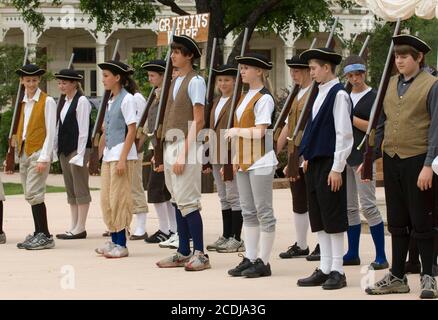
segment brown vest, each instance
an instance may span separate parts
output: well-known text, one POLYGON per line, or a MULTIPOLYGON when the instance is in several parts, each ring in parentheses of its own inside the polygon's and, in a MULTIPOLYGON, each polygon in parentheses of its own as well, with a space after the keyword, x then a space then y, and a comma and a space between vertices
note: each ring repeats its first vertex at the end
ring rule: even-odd
POLYGON ((399 97, 397 91, 398 76, 392 77, 389 83, 383 106, 386 117, 384 134, 383 151, 393 158, 396 154, 402 159, 422 154, 427 152, 428 144, 428 133, 430 125, 430 115, 427 109, 427 100, 429 91, 437 79, 423 70, 418 75, 408 89, 404 96, 399 97))
POLYGON ((163 122, 162 139, 165 139, 167 131, 171 129, 180 129, 184 134, 184 138, 186 138, 188 134, 188 122, 193 121, 194 117, 193 112, 193 106, 188 93, 188 87, 190 80, 198 74, 192 69, 185 77, 181 84, 175 99, 173 97, 173 92, 175 84, 175 80, 173 80, 171 84, 167 103, 163 122))
MULTIPOLYGON (((310 87, 303 96, 298 101, 298 96, 296 96, 292 104, 291 109, 288 116, 288 137, 292 137, 294 131, 299 118, 308 96, 310 90, 311 92, 310 87)), ((288 141, 288 153, 292 153, 294 145, 292 141, 288 141)))
MULTIPOLYGON (((47 95, 46 93, 41 91, 40 96, 38 101, 34 103, 27 127, 25 144, 24 147, 24 152, 28 157, 34 153, 42 148, 46 137, 45 114, 45 106, 47 95)), ((18 154, 21 154, 22 142, 23 142, 22 138, 24 127, 24 120, 25 102, 21 102, 21 108, 20 117, 17 130, 18 154)))
POLYGON ((232 98, 233 97, 229 97, 229 98, 223 107, 219 115, 219 116, 217 121, 215 125, 215 114, 218 103, 220 98, 215 99, 213 105, 212 109, 210 113, 210 129, 215 130, 216 134, 216 147, 215 152, 216 150, 215 156, 210 152, 211 157, 217 161, 212 163, 221 163, 220 158, 220 148, 221 138, 224 142, 226 141, 223 137, 224 130, 227 129, 228 120, 232 98), (221 129, 222 131, 222 137, 221 134, 221 129))
MULTIPOLYGON (((265 154, 265 138, 259 139, 255 139, 238 137, 238 163, 240 167, 243 171, 247 171, 247 169, 265 154)), ((234 127, 241 128, 250 128, 255 127, 255 118, 254 109, 256 102, 264 95, 259 91, 249 102, 246 107, 241 116, 240 121, 237 118, 236 114, 234 114, 234 127)), ((243 100, 246 95, 242 95, 239 101, 237 109, 243 100)))

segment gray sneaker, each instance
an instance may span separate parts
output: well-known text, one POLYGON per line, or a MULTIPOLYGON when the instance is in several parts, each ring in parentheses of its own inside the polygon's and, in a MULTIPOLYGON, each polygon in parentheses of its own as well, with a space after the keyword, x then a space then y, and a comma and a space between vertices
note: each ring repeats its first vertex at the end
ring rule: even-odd
POLYGON ((389 273, 384 276, 383 279, 375 283, 373 288, 369 287, 365 289, 365 293, 372 295, 377 295, 397 293, 409 293, 410 289, 408 285, 408 280, 405 274, 403 279, 400 279, 389 273))
POLYGON ((227 253, 244 252, 245 250, 245 248, 243 240, 239 241, 234 238, 235 237, 230 237, 227 242, 222 245, 217 247, 217 252, 223 253, 227 253))
POLYGON ((55 247, 55 243, 52 236, 48 237, 43 233, 39 233, 34 237, 26 244, 24 244, 24 248, 28 250, 35 250, 50 249, 55 247))
POLYGON ((180 267, 184 267, 186 263, 191 259, 192 253, 187 256, 185 256, 178 252, 175 252, 174 254, 159 261, 155 264, 160 268, 169 268, 180 267))
POLYGON ((17 243, 17 248, 21 249, 25 249, 25 245, 29 244, 30 241, 34 238, 34 234, 28 234, 23 242, 17 243))
POLYGON ((429 275, 423 275, 421 278, 421 293, 420 298, 423 299, 434 299, 438 297, 437 283, 435 278, 429 275))
POLYGON ((105 251, 104 256, 107 258, 120 258, 127 257, 129 254, 128 249, 125 247, 118 245, 117 245, 110 251, 105 251))
POLYGON ((5 244, 6 242, 6 235, 4 232, 0 234, 0 244, 5 244))
POLYGON ((195 253, 185 265, 185 270, 188 271, 201 271, 206 269, 210 269, 211 267, 208 255, 203 253, 199 251, 195 251, 195 253))
POLYGON ((216 251, 218 247, 223 245, 229 240, 221 235, 215 242, 209 245, 207 245, 206 249, 209 251, 216 251))
POLYGON ((116 248, 116 244, 115 244, 111 241, 106 241, 103 247, 96 248, 95 251, 98 254, 103 255, 107 252, 111 251, 115 246, 116 248))

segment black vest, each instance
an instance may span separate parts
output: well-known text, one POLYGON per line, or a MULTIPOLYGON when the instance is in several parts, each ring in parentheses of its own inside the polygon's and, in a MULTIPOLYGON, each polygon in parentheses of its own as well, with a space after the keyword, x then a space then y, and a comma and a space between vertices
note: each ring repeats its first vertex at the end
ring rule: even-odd
MULTIPOLYGON (((78 145, 79 129, 77 120, 76 116, 76 112, 78 101, 82 94, 78 91, 74 97, 63 122, 59 118, 58 141, 58 155, 63 154, 67 156, 71 153, 77 150, 78 145)), ((90 121, 88 138, 86 147, 91 149, 91 134, 92 127, 91 112, 90 114, 90 121)))
MULTIPOLYGON (((353 110, 353 116, 354 116, 363 120, 369 120, 370 115, 373 104, 376 97, 376 92, 373 88, 359 100, 353 110)), ((353 132, 354 142, 352 150, 350 155, 347 160, 348 165, 352 166, 356 166, 360 165, 363 161, 363 154, 365 151, 365 143, 360 150, 357 150, 357 147, 361 142, 366 133, 353 126, 353 132)))

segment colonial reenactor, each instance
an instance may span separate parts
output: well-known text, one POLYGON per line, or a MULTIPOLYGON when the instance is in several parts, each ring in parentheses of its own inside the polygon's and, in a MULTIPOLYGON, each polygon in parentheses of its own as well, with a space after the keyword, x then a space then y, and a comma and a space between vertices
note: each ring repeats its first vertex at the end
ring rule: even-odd
POLYGON ((298 280, 298 286, 320 286, 324 289, 339 289, 347 285, 343 267, 344 234, 348 227, 347 212, 346 185, 345 165, 353 145, 353 139, 351 119, 351 104, 349 96, 335 74, 336 66, 340 64, 342 57, 331 49, 310 49, 303 52, 300 57, 309 63, 312 78, 319 84, 318 93, 312 107, 308 122, 300 146, 300 154, 305 158, 304 169, 306 176, 309 215, 312 232, 317 232, 321 253, 320 267, 310 277, 298 280))
MULTIPOLYGON (((309 250, 307 242, 307 233, 309 225, 308 205, 306 191, 306 183, 302 166, 303 160, 301 157, 300 162, 299 177, 290 178, 290 187, 292 195, 292 202, 294 215, 295 230, 297 237, 297 241, 284 252, 280 253, 280 258, 285 259, 300 257, 307 257, 309 261, 319 260, 319 245, 317 245, 314 251, 309 255, 309 250)), ((295 129, 298 120, 306 101, 312 81, 310 75, 310 70, 307 62, 301 59, 298 54, 287 60, 286 63, 290 69, 292 79, 296 85, 300 86, 300 90, 292 103, 290 111, 277 143, 277 154, 279 154, 287 143, 288 145, 288 154, 293 153, 293 141, 286 141, 287 137, 291 137, 295 129)))
MULTIPOLYGON (((159 243, 159 247, 169 247, 178 248, 179 241, 177 231, 175 209, 170 201, 171 196, 165 184, 164 167, 162 164, 159 168, 152 168, 149 178, 147 190, 147 201, 154 206, 158 218, 159 228, 152 236, 148 237, 145 241, 149 243, 159 243)), ((155 91, 154 101, 150 106, 148 113, 147 123, 143 131, 145 135, 153 132, 157 116, 159 100, 162 86, 166 63, 165 60, 153 60, 142 64, 142 69, 147 71, 149 83, 156 88, 155 91)), ((155 142, 154 140, 150 145, 153 151, 152 146, 155 142)), ((151 139, 156 139, 153 135, 151 139)))
POLYGON ((179 241, 179 248, 175 254, 156 263, 159 268, 176 267, 184 267, 188 271, 198 271, 207 269, 211 267, 208 255, 204 254, 203 231, 202 220, 200 212, 201 208, 201 173, 202 165, 196 156, 197 151, 201 146, 197 139, 198 132, 204 127, 204 111, 206 88, 204 79, 193 70, 193 60, 201 57, 201 52, 196 42, 190 37, 184 35, 174 36, 171 46, 171 54, 172 64, 178 68, 178 75, 171 83, 168 100, 165 111, 163 124, 164 152, 164 168, 166 185, 176 206, 176 216, 179 241), (190 234, 193 240, 193 253, 190 248, 190 234))
POLYGON ((372 287, 365 290, 369 294, 408 293, 410 290, 405 272, 405 264, 411 234, 416 240, 422 263, 421 286, 421 298, 434 298, 438 296, 436 279, 432 277, 433 256, 434 222, 433 183, 433 171, 431 166, 434 159, 437 155, 438 135, 438 114, 436 106, 438 105, 438 84, 437 79, 422 69, 424 62, 424 57, 431 49, 427 43, 417 37, 409 35, 399 35, 393 37, 395 56, 395 62, 399 75, 393 76, 390 80, 383 104, 384 129, 383 146, 383 169, 385 180, 385 192, 387 209, 388 229, 391 234, 392 250, 392 267, 390 272, 372 287))
POLYGON ((229 139, 236 138, 238 151, 233 165, 238 187, 243 218, 243 226, 245 237, 245 255, 240 263, 234 268, 229 270, 228 274, 235 277, 242 276, 253 278, 271 276, 271 268, 269 263, 275 237, 276 219, 274 215, 272 203, 273 190, 272 189, 275 170, 278 163, 274 150, 267 147, 272 146, 272 134, 267 135, 267 129, 272 127, 275 105, 268 79, 268 73, 272 68, 272 63, 265 56, 255 53, 249 53, 244 56, 235 57, 239 64, 242 82, 249 85, 249 91, 241 97, 234 115, 234 127, 226 131, 225 138, 229 139), (271 140, 266 143, 267 138, 271 140))
POLYGON ((110 60, 98 65, 102 70, 105 90, 110 90, 112 95, 108 103, 104 123, 104 135, 101 141, 104 147, 101 174, 102 185, 101 190, 101 205, 104 221, 111 234, 111 242, 107 242, 102 248, 97 248, 96 252, 108 258, 121 258, 130 255, 126 246, 126 235, 132 219, 133 207, 132 193, 126 191, 132 189, 132 175, 137 159, 137 151, 134 144, 136 129, 137 118, 135 101, 133 96, 136 86, 132 78, 133 70, 127 65, 121 62, 110 60))
MULTIPOLYGON (((376 254, 375 260, 371 263, 371 267, 375 270, 385 269, 389 266, 385 256, 384 225, 382 217, 376 203, 375 186, 375 179, 365 182, 361 180, 360 174, 357 170, 363 159, 364 147, 359 150, 355 146, 347 160, 346 170, 347 180, 347 207, 349 227, 347 231, 348 241, 348 252, 343 256, 344 265, 361 265, 359 254, 359 244, 361 229, 360 208, 369 225, 370 231, 374 243, 376 254)), ((360 56, 350 56, 345 61, 343 73, 352 87, 350 95, 353 106, 353 133, 354 141, 353 145, 358 146, 362 141, 368 127, 368 123, 372 107, 376 96, 376 92, 366 84, 366 67, 365 62, 360 56)), ((373 170, 375 173, 375 165, 373 170)))
POLYGON ((87 237, 87 233, 85 227, 91 199, 89 184, 89 174, 87 164, 90 156, 91 140, 91 104, 83 94, 80 82, 84 77, 72 69, 63 69, 59 73, 55 73, 55 78, 58 79, 58 87, 61 93, 65 95, 65 102, 59 114, 57 135, 55 139, 55 150, 59 158, 61 166, 67 194, 67 200, 70 206, 71 218, 71 225, 69 231, 55 236, 59 239, 83 239, 87 237))
POLYGON ((56 131, 56 104, 53 98, 49 96, 38 87, 45 70, 34 64, 27 64, 15 72, 21 77, 21 82, 25 88, 25 92, 21 107, 20 117, 17 130, 17 141, 20 169, 20 174, 25 196, 25 198, 31 206, 35 227, 34 233, 27 236, 23 242, 16 244, 19 249, 36 250, 53 248, 55 245, 53 238, 48 229, 47 216, 47 212, 44 200, 46 188, 46 181, 49 173, 56 131))
POLYGON ((224 141, 221 135, 227 127, 227 122, 231 107, 231 103, 236 77, 238 70, 231 65, 222 65, 213 70, 215 76, 216 86, 221 96, 214 100, 212 108, 210 112, 209 128, 215 131, 216 135, 215 145, 210 148, 210 158, 212 168, 204 170, 204 173, 212 172, 216 186, 221 205, 222 215, 223 233, 215 242, 207 246, 207 250, 224 253, 241 252, 245 251, 243 240, 241 238, 241 232, 243 220, 240 205, 239 196, 236 179, 229 181, 224 181, 220 172, 222 168, 220 150, 220 143, 224 141))

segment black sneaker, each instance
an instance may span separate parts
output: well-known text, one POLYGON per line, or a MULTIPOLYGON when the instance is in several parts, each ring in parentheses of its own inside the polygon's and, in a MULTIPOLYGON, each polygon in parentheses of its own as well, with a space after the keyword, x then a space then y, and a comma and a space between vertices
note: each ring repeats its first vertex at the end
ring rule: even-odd
POLYGON ((17 248, 21 249, 25 249, 25 245, 27 245, 35 236, 34 234, 31 234, 27 235, 25 239, 21 242, 17 243, 17 248))
POLYGON ((251 264, 251 266, 243 271, 242 272, 242 276, 246 276, 248 278, 256 278, 260 277, 271 276, 271 273, 270 264, 268 263, 265 265, 263 261, 259 258, 255 260, 255 262, 251 264))
POLYGON ((383 263, 379 263, 375 261, 370 264, 369 269, 374 270, 381 270, 389 268, 389 263, 387 261, 381 262, 383 263))
POLYGON ((156 232, 151 236, 143 240, 146 242, 149 243, 159 243, 165 241, 169 239, 170 235, 165 234, 165 233, 160 230, 159 230, 156 232))
POLYGON ((313 252, 309 255, 306 258, 307 261, 320 261, 320 249, 319 244, 317 244, 313 252))
POLYGON ((306 278, 300 279, 297 281, 297 285, 301 287, 320 286, 328 280, 329 275, 322 272, 322 270, 317 268, 310 276, 306 278))
POLYGON ((48 237, 44 233, 40 232, 34 237, 26 244, 23 245, 25 249, 30 250, 35 250, 50 249, 55 247, 55 243, 52 236, 48 237))
POLYGON ((242 276, 242 272, 248 268, 252 265, 251 261, 247 258, 242 255, 244 254, 240 254, 238 255, 244 259, 234 268, 229 270, 228 269, 228 274, 234 277, 237 277, 242 276))
POLYGON ((299 257, 308 256, 309 254, 309 249, 308 247, 305 249, 304 250, 300 248, 297 244, 297 242, 295 242, 295 244, 289 247, 287 251, 279 254, 279 257, 283 259, 287 259, 299 257))
POLYGON ((322 288, 326 290, 329 290, 340 289, 347 286, 346 278, 345 274, 342 274, 337 271, 332 271, 329 275, 327 281, 323 283, 322 288))

